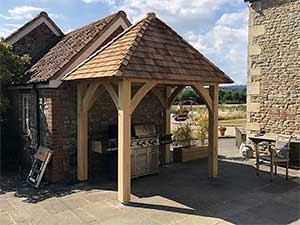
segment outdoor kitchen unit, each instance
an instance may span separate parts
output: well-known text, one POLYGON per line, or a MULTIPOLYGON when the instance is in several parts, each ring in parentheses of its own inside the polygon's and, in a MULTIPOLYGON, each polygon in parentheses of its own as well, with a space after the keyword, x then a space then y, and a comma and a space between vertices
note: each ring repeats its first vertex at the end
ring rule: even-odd
POLYGON ((138 125, 134 126, 134 131, 135 135, 131 141, 131 176, 132 178, 146 175, 156 173, 159 171, 159 135, 156 134, 156 130, 154 124, 146 124, 144 125, 138 125))
MULTIPOLYGON (((171 143, 171 136, 157 134, 156 129, 154 124, 140 124, 138 125, 133 125, 132 129, 131 146, 131 178, 134 178, 159 172, 159 168, 160 162, 159 160, 160 156, 159 146, 162 144, 171 143)), ((108 132, 110 134, 107 140, 102 141, 103 154, 108 154, 113 155, 111 159, 113 162, 111 167, 112 173, 117 173, 117 154, 118 148, 117 143, 116 132, 113 131, 117 129, 113 125, 108 132)))

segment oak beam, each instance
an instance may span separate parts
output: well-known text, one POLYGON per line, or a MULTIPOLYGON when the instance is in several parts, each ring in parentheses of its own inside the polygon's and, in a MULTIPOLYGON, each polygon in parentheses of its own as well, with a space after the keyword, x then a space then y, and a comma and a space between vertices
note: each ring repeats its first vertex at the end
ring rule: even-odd
MULTIPOLYGON (((197 81, 189 81, 181 80, 183 81, 177 80, 169 80, 155 79, 155 80, 157 83, 158 84, 170 85, 175 86, 179 86, 183 85, 186 86, 190 86, 200 82, 201 81, 196 82, 197 81)), ((150 79, 134 78, 130 78, 131 82, 134 83, 144 83, 148 81, 150 79)), ((201 80, 202 85, 207 86, 216 84, 213 82, 208 82, 202 81, 201 80)))
POLYGON ((144 97, 156 84, 156 82, 154 81, 147 81, 146 83, 142 85, 134 96, 131 101, 130 107, 131 113, 133 113, 135 109, 140 102, 144 97))
POLYGON ((129 80, 123 80, 119 81, 118 90, 118 121, 118 200, 123 203, 127 203, 130 199, 131 187, 131 152, 130 148, 131 132, 131 114, 130 110, 131 94, 131 84, 129 80))
POLYGON ((208 109, 212 109, 212 99, 209 93, 201 84, 198 83, 192 86, 192 87, 196 93, 202 97, 205 103, 208 108, 208 109))
POLYGON ((84 181, 88 179, 88 115, 87 111, 83 111, 83 101, 85 90, 85 85, 83 82, 79 82, 77 86, 77 118, 78 124, 77 128, 78 142, 78 148, 77 159, 78 163, 77 172, 77 176, 79 181, 84 181))
POLYGON ((217 84, 209 86, 210 95, 212 100, 212 109, 209 109, 209 117, 208 142, 208 176, 211 177, 216 177, 218 174, 218 98, 219 88, 217 84))

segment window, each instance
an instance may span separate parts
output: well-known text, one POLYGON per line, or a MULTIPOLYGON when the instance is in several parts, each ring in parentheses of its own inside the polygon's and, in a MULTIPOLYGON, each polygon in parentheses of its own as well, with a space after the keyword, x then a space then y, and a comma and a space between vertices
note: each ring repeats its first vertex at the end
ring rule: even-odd
POLYGON ((23 113, 22 111, 23 117, 23 130, 25 131, 29 131, 29 114, 30 104, 31 100, 30 95, 26 94, 24 94, 22 99, 23 113))

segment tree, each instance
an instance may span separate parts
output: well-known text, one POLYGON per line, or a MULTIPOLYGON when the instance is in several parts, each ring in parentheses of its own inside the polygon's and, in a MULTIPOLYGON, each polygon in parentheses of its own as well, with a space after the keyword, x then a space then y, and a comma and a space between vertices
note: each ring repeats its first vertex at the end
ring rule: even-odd
POLYGON ((28 55, 20 56, 14 54, 12 47, 1 39, 0 40, 0 148, 0 171, 6 171, 18 168, 17 166, 19 162, 19 154, 22 147, 22 143, 20 135, 17 129, 16 120, 13 118, 14 110, 11 105, 7 88, 11 85, 17 83, 21 82, 24 75, 27 63, 30 61, 30 57, 28 55))
POLYGON ((12 50, 12 46, 8 45, 2 38, 0 41, 0 89, 1 87, 0 94, 0 110, 1 118, 3 118, 4 114, 8 112, 9 108, 9 100, 7 94, 7 86, 16 83, 20 82, 24 74, 26 66, 29 63, 30 59, 29 55, 17 56, 19 55, 14 54, 12 50))

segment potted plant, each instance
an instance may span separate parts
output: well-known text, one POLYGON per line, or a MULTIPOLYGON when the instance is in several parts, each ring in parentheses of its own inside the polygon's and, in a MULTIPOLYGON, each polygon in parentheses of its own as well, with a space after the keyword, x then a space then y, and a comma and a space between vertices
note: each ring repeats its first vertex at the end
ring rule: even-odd
POLYGON ((222 126, 220 127, 219 128, 220 134, 221 136, 225 136, 226 127, 222 126))
MULTIPOLYGON (((193 123, 189 120, 185 122, 180 124, 176 129, 173 134, 173 140, 176 145, 173 149, 174 162, 184 162, 198 159, 202 158, 207 157, 208 152, 207 150, 207 146, 203 146, 204 144, 204 140, 206 136, 206 132, 202 132, 203 126, 200 127, 202 128, 198 128, 197 124, 201 122, 199 122, 193 123), (193 140, 199 138, 201 135, 200 146, 197 146, 193 140)), ((205 126, 206 126, 205 123, 201 123, 205 126)))

